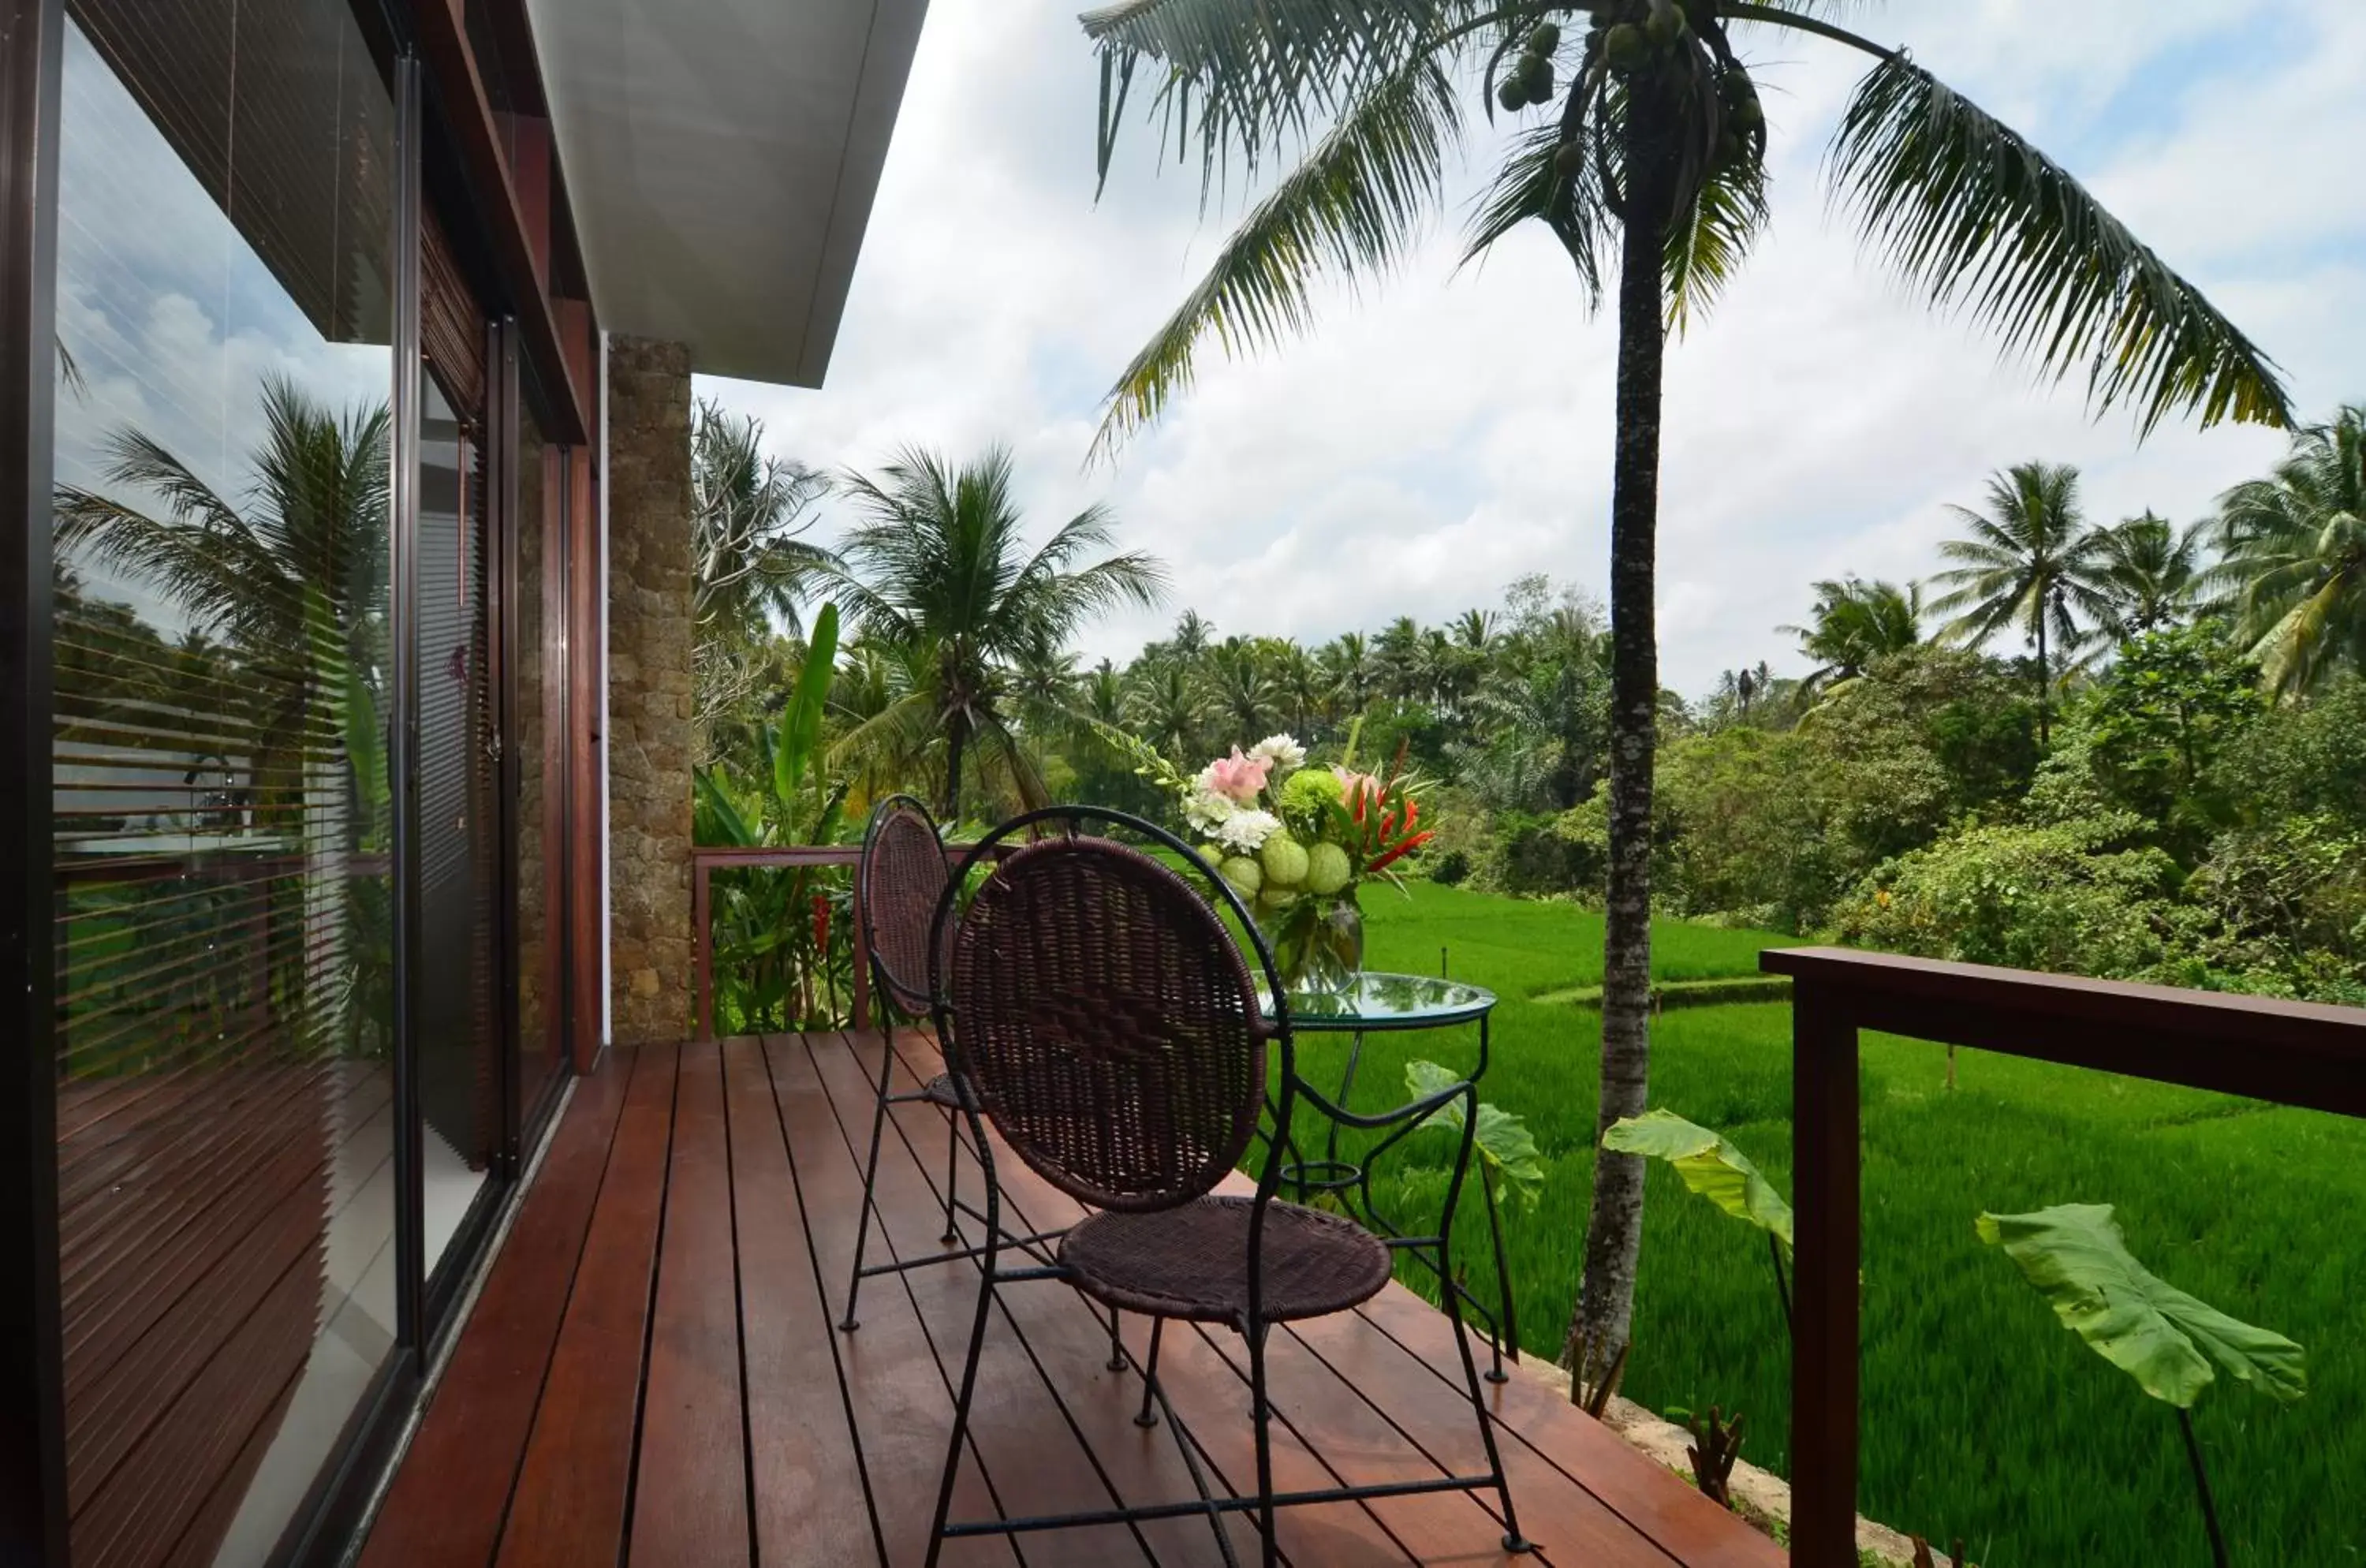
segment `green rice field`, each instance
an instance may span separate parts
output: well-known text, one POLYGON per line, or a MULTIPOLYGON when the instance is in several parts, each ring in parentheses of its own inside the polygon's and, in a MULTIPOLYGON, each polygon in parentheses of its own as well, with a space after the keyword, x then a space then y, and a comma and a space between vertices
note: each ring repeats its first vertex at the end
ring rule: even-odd
MULTIPOLYGON (((1870 1036, 1865 1048, 1863 1510, 1901 1529, 1966 1540, 1985 1568, 2134 1563, 2199 1568, 2211 1561, 2172 1413, 2069 1335, 2004 1257, 1976 1238, 1973 1216, 2072 1201, 2115 1203, 2134 1251, 2158 1275, 2229 1313, 2289 1335, 2309 1350, 2309 1396, 2286 1407, 2222 1376, 2194 1413, 2237 1564, 2366 1566, 2366 1123, 1990 1055, 1964 1052, 1950 1092, 1940 1046, 1870 1036)), ((1407 895, 1367 891, 1368 968, 1438 973, 1493 987, 1501 997, 1482 1096, 1526 1118, 1545 1154, 1549 1178, 1537 1204, 1505 1219, 1522 1338, 1530 1353, 1557 1352, 1578 1279, 1594 1115, 1598 1013, 1536 998, 1599 983, 1601 919, 1579 909, 1414 883, 1407 895)), ((1789 1356, 1763 1238, 1687 1193, 1670 1171, 1653 1169, 1628 1395, 1654 1408, 1737 1406, 1749 1413, 1746 1460, 1784 1470, 1789 1356)), ((1788 1006, 1761 1003, 1671 1010, 1654 1021, 1654 1103, 1727 1134, 1789 1190, 1788 1006)), ((1669 980, 1753 974, 1759 950, 1789 939, 1667 922, 1656 935, 1655 970, 1669 980)), ((1403 1099, 1403 1061, 1420 1055, 1468 1068, 1476 1031, 1371 1038, 1356 1103, 1369 1110, 1403 1099)), ((1301 1064, 1318 1084, 1334 1079, 1345 1043, 1305 1038, 1301 1064)), ((1482 1294, 1493 1289, 1479 1229, 1458 1237, 1482 1294)), ((1394 1179, 1400 1192, 1443 1190, 1436 1168, 1394 1179)), ((1443 1134, 1414 1140, 1414 1160, 1443 1156, 1443 1134)))

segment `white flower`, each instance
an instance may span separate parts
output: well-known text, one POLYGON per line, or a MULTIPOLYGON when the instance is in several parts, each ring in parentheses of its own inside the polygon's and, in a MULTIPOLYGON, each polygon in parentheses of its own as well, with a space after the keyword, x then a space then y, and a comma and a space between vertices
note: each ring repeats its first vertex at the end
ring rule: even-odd
POLYGON ((1256 744, 1249 753, 1250 758, 1268 758, 1281 773, 1288 773, 1303 766, 1306 759, 1306 750, 1290 734, 1280 733, 1267 738, 1256 744))
POLYGON ((1195 781, 1182 794, 1182 810, 1187 820, 1196 832, 1215 836, 1221 828, 1241 812, 1242 807, 1230 798, 1213 790, 1203 781, 1195 781))
POLYGON ((1254 854, 1262 847, 1268 838, 1281 829, 1281 822, 1274 815, 1260 809, 1240 809, 1212 829, 1216 840, 1224 847, 1242 854, 1254 854))

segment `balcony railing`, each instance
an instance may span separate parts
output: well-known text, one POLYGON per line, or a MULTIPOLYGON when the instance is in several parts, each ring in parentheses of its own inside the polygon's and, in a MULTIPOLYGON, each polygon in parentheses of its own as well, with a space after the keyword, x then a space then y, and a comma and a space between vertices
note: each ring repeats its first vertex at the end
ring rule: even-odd
POLYGON ((1797 1223, 1792 1430, 1792 1560, 1797 1568, 1853 1568, 1859 1422, 1860 1112, 1859 1032, 1867 1029, 2356 1117, 2366 1117, 2366 1010, 2045 975, 1831 949, 1795 949, 1763 953, 1763 968, 1794 977, 1794 1174, 1797 1223))

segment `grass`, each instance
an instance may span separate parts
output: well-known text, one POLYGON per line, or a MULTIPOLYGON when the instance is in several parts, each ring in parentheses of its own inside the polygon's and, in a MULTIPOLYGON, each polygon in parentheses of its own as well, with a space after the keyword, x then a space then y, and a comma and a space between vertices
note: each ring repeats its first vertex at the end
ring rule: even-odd
MULTIPOLYGON (((2236 1315, 2287 1333, 2310 1350, 2310 1396, 2287 1408, 2221 1378, 2195 1412, 2238 1563, 2366 1564, 2366 1359, 2356 1332, 2366 1317, 2366 1124, 1998 1055, 1963 1053, 1956 1091, 1945 1090, 1944 1052, 1924 1043, 1869 1036, 1865 1055, 1864 1510, 1895 1527, 1939 1539, 1962 1534, 1987 1568, 2133 1561, 2171 1568, 2210 1561, 2171 1413, 2066 1332, 2010 1263, 1973 1235, 1973 1215, 2069 1201, 2115 1202, 2135 1254, 2169 1281, 2236 1315)), ((1549 1177, 1535 1208, 1506 1216, 1523 1339, 1531 1353, 1556 1352, 1577 1282, 1591 1170, 1599 1014, 1538 997, 1599 983, 1600 919, 1576 909, 1416 884, 1409 899, 1367 894, 1369 967, 1436 973, 1442 946, 1452 974, 1499 992, 1484 1097, 1525 1117, 1545 1153, 1549 1177)), ((1685 1193, 1671 1172, 1653 1170, 1628 1394, 1656 1409, 1719 1404, 1751 1413, 1745 1459, 1783 1471, 1789 1359, 1762 1238, 1685 1193)), ((1785 1003, 1672 1010, 1654 1021, 1654 1102, 1725 1132, 1789 1190, 1789 1010, 1785 1003)), ((1673 980, 1753 973, 1758 951, 1786 938, 1667 923, 1658 931, 1655 971, 1673 980)), ((1356 1102, 1370 1109, 1403 1099, 1403 1062, 1424 1055, 1468 1068, 1476 1032, 1371 1038, 1356 1102)), ((1403 1202, 1443 1193, 1439 1170, 1413 1168, 1378 1182, 1403 1202)), ((1308 1038, 1301 1065, 1318 1083, 1335 1081, 1345 1042, 1308 1038)), ((1482 1294, 1493 1289, 1476 1229, 1460 1235, 1482 1294)), ((1442 1156, 1444 1134, 1415 1140, 1414 1159, 1442 1156)))

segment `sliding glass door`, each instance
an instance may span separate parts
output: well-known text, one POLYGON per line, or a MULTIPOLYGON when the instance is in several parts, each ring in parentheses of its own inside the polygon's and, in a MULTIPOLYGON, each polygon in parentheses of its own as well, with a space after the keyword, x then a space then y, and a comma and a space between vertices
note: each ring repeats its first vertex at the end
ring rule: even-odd
POLYGON ((51 568, 46 581, 53 716, 49 755, 0 762, 46 775, 53 828, 47 870, 67 1529, 74 1562, 262 1564, 315 1512, 344 1458, 398 1418, 517 1172, 530 1111, 549 1105, 566 1057, 568 973, 565 454, 546 448, 483 269, 420 202, 418 110, 398 101, 409 68, 364 38, 345 0, 66 0, 59 132, 51 568))

